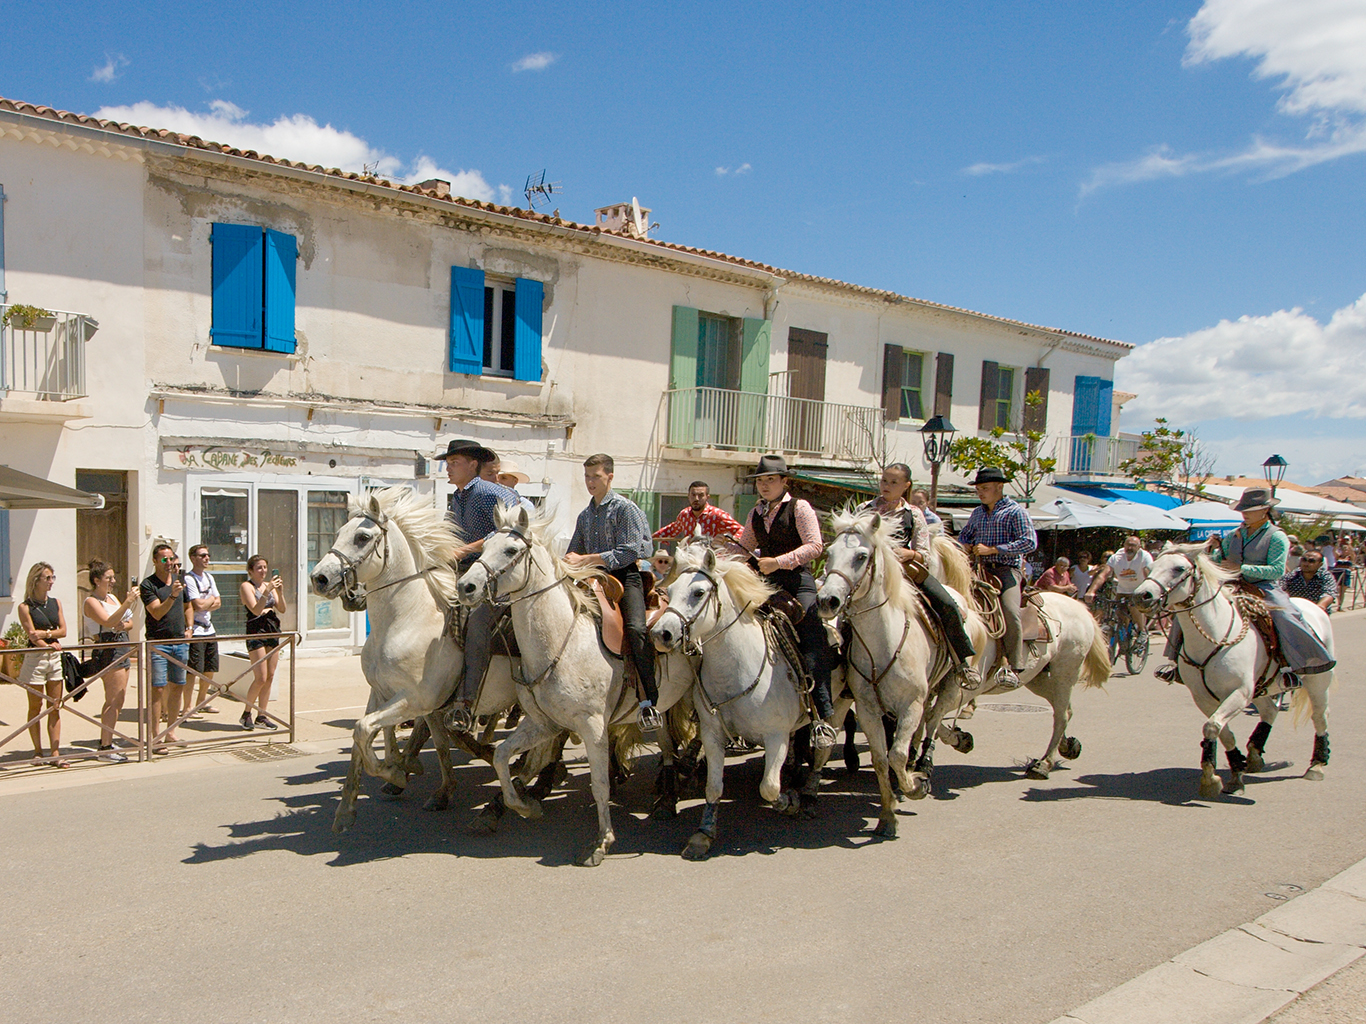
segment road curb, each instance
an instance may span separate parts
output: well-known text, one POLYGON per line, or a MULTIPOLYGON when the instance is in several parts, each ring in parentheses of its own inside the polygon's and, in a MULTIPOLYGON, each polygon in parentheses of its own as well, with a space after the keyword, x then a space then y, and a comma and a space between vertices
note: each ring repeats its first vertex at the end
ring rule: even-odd
POLYGON ((1242 926, 1230 930, 1192 948, 1107 993, 1055 1019, 1052 1024, 1258 1024, 1366 954, 1366 863, 1364 859, 1312 890, 1242 926))

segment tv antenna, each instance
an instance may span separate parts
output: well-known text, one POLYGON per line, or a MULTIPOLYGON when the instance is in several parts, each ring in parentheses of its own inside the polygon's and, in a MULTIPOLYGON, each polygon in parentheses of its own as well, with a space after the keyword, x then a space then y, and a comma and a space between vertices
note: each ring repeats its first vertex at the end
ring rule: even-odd
POLYGON ((528 208, 534 210, 538 204, 548 204, 552 195, 563 192, 562 182, 545 182, 545 172, 544 168, 541 172, 528 176, 524 190, 524 194, 528 203, 528 208))

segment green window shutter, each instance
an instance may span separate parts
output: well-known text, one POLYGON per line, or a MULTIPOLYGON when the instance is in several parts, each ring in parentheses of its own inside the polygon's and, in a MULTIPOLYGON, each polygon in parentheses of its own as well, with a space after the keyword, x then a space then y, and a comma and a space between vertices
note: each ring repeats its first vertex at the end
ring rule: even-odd
POLYGON ((742 493, 735 496, 735 507, 734 518, 743 526, 747 523, 750 513, 758 501, 758 495, 754 493, 742 493))
POLYGON ((883 403, 884 419, 889 422, 895 422, 900 419, 901 405, 901 385, 903 369, 903 349, 898 345, 884 344, 883 379, 883 403))
POLYGON ((741 362, 740 390, 753 393, 767 394, 771 340, 772 321, 750 318, 744 318, 743 323, 741 362))
POLYGON ((670 374, 670 390, 690 389, 697 386, 697 365, 699 328, 698 309, 674 305, 673 310, 670 374))

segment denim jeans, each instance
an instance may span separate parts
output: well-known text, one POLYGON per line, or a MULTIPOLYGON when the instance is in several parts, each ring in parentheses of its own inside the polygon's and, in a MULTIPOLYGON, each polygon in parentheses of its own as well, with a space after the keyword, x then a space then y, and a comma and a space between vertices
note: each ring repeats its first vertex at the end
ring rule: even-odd
POLYGON ((151 672, 151 685, 158 688, 166 686, 168 682, 175 685, 183 685, 186 681, 186 670, 184 666, 188 659, 189 646, 187 642, 157 645, 151 648, 150 666, 151 672), (176 664, 168 660, 168 656, 181 663, 176 664))

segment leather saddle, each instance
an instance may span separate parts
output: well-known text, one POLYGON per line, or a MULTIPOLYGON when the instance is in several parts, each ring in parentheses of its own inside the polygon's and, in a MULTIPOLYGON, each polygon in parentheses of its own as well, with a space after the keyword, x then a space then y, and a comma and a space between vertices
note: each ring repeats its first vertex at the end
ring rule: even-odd
POLYGON ((1027 591, 1022 602, 1021 613, 1021 630, 1023 640, 1027 643, 1051 643, 1054 638, 1051 626, 1043 611, 1042 599, 1039 591, 1027 591))
POLYGON ((1259 588, 1245 580, 1239 579, 1235 585, 1236 592, 1242 599, 1239 603, 1239 612, 1251 619, 1251 625, 1263 639, 1270 661, 1282 665, 1286 664, 1272 616, 1259 588))
POLYGON ((601 642, 608 653, 617 658, 622 658, 624 649, 624 619, 619 605, 624 594, 624 587, 615 577, 604 575, 590 578, 586 585, 596 598, 601 614, 598 627, 601 642))

